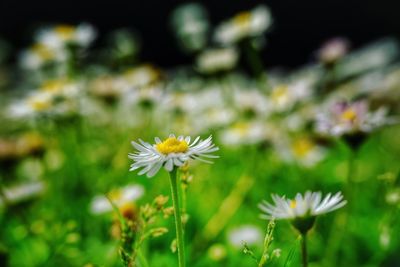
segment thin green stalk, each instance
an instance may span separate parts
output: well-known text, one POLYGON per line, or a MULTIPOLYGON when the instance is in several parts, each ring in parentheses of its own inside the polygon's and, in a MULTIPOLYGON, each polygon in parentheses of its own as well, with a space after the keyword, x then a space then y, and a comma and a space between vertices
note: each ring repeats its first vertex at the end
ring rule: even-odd
POLYGON ((307 251, 307 241, 306 234, 302 234, 301 237, 301 247, 302 259, 302 263, 303 267, 307 267, 308 266, 307 251))
POLYGON ((177 169, 175 166, 172 171, 168 174, 170 174, 170 179, 172 198, 173 200, 174 212, 176 231, 176 236, 178 255, 178 266, 181 267, 185 267, 185 260, 184 241, 183 234, 182 219, 179 201, 179 193, 180 191, 178 187, 177 169))
POLYGON ((143 256, 143 252, 139 249, 137 253, 138 259, 141 267, 149 267, 149 265, 144 255, 143 256))
POLYGON ((260 260, 258 264, 258 267, 262 267, 266 264, 270 257, 268 252, 271 244, 273 240, 273 233, 275 225, 275 223, 272 219, 268 224, 267 228, 267 232, 264 239, 263 248, 263 252, 260 260))
POLYGON ((264 70, 263 62, 262 61, 258 51, 252 44, 250 39, 247 39, 242 42, 245 52, 247 61, 251 68, 253 73, 258 80, 263 89, 269 89, 268 86, 268 77, 264 70))

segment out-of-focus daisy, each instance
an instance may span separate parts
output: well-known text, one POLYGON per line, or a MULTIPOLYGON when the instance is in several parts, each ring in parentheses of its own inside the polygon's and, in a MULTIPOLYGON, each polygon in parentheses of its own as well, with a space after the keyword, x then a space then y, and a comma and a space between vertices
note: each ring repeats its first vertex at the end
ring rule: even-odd
POLYGON ((154 85, 143 86, 139 88, 127 91, 124 95, 124 97, 122 100, 122 104, 131 107, 136 104, 137 105, 141 107, 150 107, 155 106, 153 105, 160 102, 163 100, 164 92, 162 85, 158 84, 154 85))
POLYGON ((223 71, 227 71, 232 69, 236 66, 239 56, 238 51, 234 48, 215 48, 213 49, 208 49, 199 54, 196 61, 196 67, 200 72, 205 73, 214 73, 223 71))
POLYGON ((272 17, 270 12, 268 8, 264 5, 260 5, 252 10, 243 12, 238 14, 231 19, 221 24, 217 27, 215 32, 214 39, 219 43, 226 45, 235 43, 247 37, 255 37, 260 36, 269 28, 272 23, 272 17))
POLYGON ((305 234, 310 230, 314 223, 316 216, 331 212, 346 205, 347 201, 343 199, 341 191, 333 195, 329 193, 323 198, 321 192, 314 192, 308 191, 303 195, 299 193, 292 199, 287 199, 274 194, 272 194, 273 204, 270 203, 264 200, 263 202, 259 204, 259 207, 263 213, 261 217, 265 219, 287 219, 292 221, 292 223, 300 233, 305 234))
POLYGON ((37 181, 39 182, 29 182, 22 184, 10 187, 6 187, 3 191, 3 195, 1 196, 0 197, 0 207, 4 205, 5 204, 14 204, 33 198, 38 196, 44 192, 45 188, 45 184, 42 182, 37 181))
POLYGON ((76 97, 80 92, 80 86, 78 83, 69 81, 65 79, 55 79, 51 80, 48 80, 43 82, 39 89, 39 90, 51 93, 53 96, 60 97, 68 97, 66 98, 76 97))
POLYGON ((390 38, 385 38, 374 43, 366 46, 359 50, 351 53, 342 59, 340 63, 340 67, 335 71, 338 78, 343 79, 351 77, 373 70, 381 69, 395 61, 399 54, 399 48, 397 40, 390 38))
POLYGON ((120 98, 124 91, 124 83, 117 77, 110 75, 100 75, 89 82, 88 89, 89 93, 95 96, 105 100, 108 102, 113 102, 118 99, 120 98))
POLYGON ((383 107, 375 111, 370 111, 367 102, 363 100, 350 103, 346 102, 339 102, 331 106, 329 110, 317 115, 316 126, 316 131, 322 134, 337 136, 341 136, 346 134, 367 133, 381 126, 396 122, 387 116, 388 110, 383 107))
POLYGON ((257 227, 253 225, 244 225, 239 227, 238 227, 228 232, 228 240, 231 245, 237 248, 242 248, 244 243, 249 246, 256 245, 261 245, 263 238, 263 232, 257 227))
POLYGON ((207 35, 209 27, 208 17, 206 9, 202 5, 198 3, 189 3, 179 7, 173 12, 172 17, 172 26, 181 47, 185 50, 189 52, 197 51, 205 47, 207 43, 207 35))
POLYGON ((59 49, 64 47, 69 44, 79 45, 77 46, 85 47, 89 46, 96 36, 96 31, 92 25, 86 24, 81 24, 77 26, 67 25, 57 25, 53 27, 46 28, 41 30, 36 38, 38 43, 45 45, 47 47, 54 49, 59 49))
POLYGON ((40 87, 35 90, 30 94, 21 100, 17 100, 9 106, 8 115, 12 118, 26 118, 28 119, 36 116, 45 115, 67 116, 71 114, 75 114, 78 110, 78 97, 81 93, 81 86, 78 82, 73 82, 63 79, 56 79, 54 80, 50 80, 44 81, 40 87))
POLYGON ((240 122, 236 123, 220 132, 219 137, 221 142, 227 145, 233 146, 248 145, 257 144, 267 140, 271 132, 268 131, 268 126, 264 122, 258 121, 252 121, 248 122, 240 122))
POLYGON ((177 138, 171 134, 166 140, 162 141, 159 138, 155 138, 155 144, 152 145, 139 139, 139 142, 132 141, 132 144, 138 151, 134 153, 130 153, 128 157, 135 161, 131 166, 130 170, 132 171, 141 168, 139 175, 147 174, 148 177, 152 177, 158 172, 161 167, 164 167, 170 173, 174 167, 174 166, 179 167, 181 166, 190 159, 193 159, 211 163, 207 158, 215 158, 219 157, 211 154, 219 149, 212 142, 212 138, 211 136, 204 140, 200 140, 198 136, 192 143, 190 136, 180 136, 177 138))
POLYGON ((161 74, 160 70, 153 66, 148 64, 144 64, 144 65, 126 70, 121 77, 126 83, 127 88, 138 88, 149 85, 157 81, 161 78, 161 74))
POLYGON ((222 106, 222 107, 209 108, 197 114, 189 115, 188 119, 190 122, 190 129, 196 133, 208 132, 209 130, 218 129, 227 125, 231 123, 235 120, 236 114, 233 110, 227 107, 222 106))
POLYGON ((9 117, 14 118, 26 118, 33 117, 39 114, 45 114, 51 111, 53 107, 53 94, 49 92, 43 91, 36 91, 27 96, 26 99, 16 101, 9 106, 8 113, 9 117))
POLYGON ((54 50, 48 47, 43 44, 37 43, 31 47, 21 53, 19 60, 21 67, 25 69, 34 70, 38 69, 47 64, 54 62, 60 62, 64 61, 67 57, 65 51, 54 50))
POLYGON ((115 189, 108 193, 107 197, 102 195, 96 196, 93 199, 90 205, 90 212, 93 214, 101 214, 106 213, 112 211, 113 208, 110 201, 120 209, 123 211, 126 207, 130 207, 134 202, 136 200, 142 197, 145 192, 143 186, 134 184, 135 185, 128 185, 119 189, 115 189))
POLYGON ((172 110, 179 113, 192 114, 195 116, 203 114, 206 110, 210 109, 214 109, 216 107, 221 107, 224 105, 224 101, 223 94, 220 87, 208 87, 203 90, 194 92, 185 92, 170 93, 166 98, 165 96, 164 107, 168 110, 172 110))
POLYGON ((349 43, 346 39, 337 37, 333 39, 326 42, 318 52, 318 57, 321 62, 327 65, 329 65, 333 64, 339 60, 344 56, 346 55, 349 49, 349 43))
POLYGON ((7 165, 11 165, 11 162, 29 156, 41 156, 45 150, 45 145, 42 137, 35 133, 30 133, 28 132, 16 138, 17 139, 0 138, 0 163, 4 163, 7 165))
POLYGON ((306 137, 302 137, 298 138, 294 138, 293 140, 288 141, 283 138, 280 138, 276 141, 277 149, 276 149, 283 159, 290 162, 293 161, 297 162, 301 165, 305 167, 310 167, 314 166, 319 162, 325 158, 326 154, 326 149, 320 146, 310 138, 306 137))
POLYGON ((291 109, 298 103, 309 99, 312 95, 311 86, 309 82, 305 80, 297 80, 291 82, 287 84, 281 84, 274 87, 271 92, 269 98, 269 107, 272 111, 279 112, 283 112, 287 111, 291 109))
POLYGON ((252 117, 256 116, 265 117, 268 115, 269 105, 267 98, 263 93, 258 90, 246 90, 240 89, 242 90, 235 90, 233 94, 233 101, 234 107, 238 109, 245 117, 252 117))

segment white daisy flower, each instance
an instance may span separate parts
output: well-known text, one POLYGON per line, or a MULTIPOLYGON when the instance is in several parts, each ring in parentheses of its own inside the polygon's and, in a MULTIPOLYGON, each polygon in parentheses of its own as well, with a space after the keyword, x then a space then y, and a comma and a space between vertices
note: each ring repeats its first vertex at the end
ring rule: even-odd
POLYGON ((342 207, 348 202, 344 200, 341 191, 333 195, 330 193, 323 198, 321 192, 314 192, 308 191, 303 195, 298 193, 294 199, 286 199, 286 196, 281 197, 272 193, 272 198, 275 204, 271 204, 265 200, 259 204, 259 208, 266 214, 261 215, 263 219, 287 219, 294 220, 300 218, 316 217, 318 215, 324 214, 333 211, 342 207))
POLYGON ((206 139, 201 141, 199 136, 191 143, 191 136, 180 136, 177 138, 172 133, 166 140, 162 141, 156 136, 155 141, 156 143, 152 145, 139 139, 139 143, 132 141, 132 144, 138 151, 134 153, 130 153, 128 157, 135 161, 131 166, 130 171, 142 168, 138 175, 147 174, 148 177, 152 177, 158 172, 161 167, 164 167, 170 173, 176 165, 177 168, 181 166, 190 159, 194 159, 209 163, 213 163, 205 158, 216 158, 219 156, 211 155, 209 154, 220 149, 212 143, 212 136, 210 136, 206 139))
POLYGON ((348 202, 344 200, 341 191, 333 195, 330 193, 323 198, 321 192, 315 192, 307 191, 304 196, 298 193, 294 199, 286 199, 285 196, 281 197, 272 193, 272 198, 275 204, 271 204, 264 200, 263 202, 259 204, 259 208, 265 213, 260 216, 264 219, 288 219, 295 228, 304 236, 313 226, 318 215, 324 214, 333 211, 342 207, 348 202))

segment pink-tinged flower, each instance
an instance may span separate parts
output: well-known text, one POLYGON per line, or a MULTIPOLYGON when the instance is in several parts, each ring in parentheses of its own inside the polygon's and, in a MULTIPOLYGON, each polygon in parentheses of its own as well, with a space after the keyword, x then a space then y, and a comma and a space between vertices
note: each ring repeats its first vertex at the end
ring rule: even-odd
POLYGON ((326 42, 321 48, 318 52, 318 59, 322 62, 326 64, 332 64, 339 60, 340 59, 345 55, 346 55, 349 49, 349 41, 343 38, 337 37, 326 42))
POLYGON ((317 115, 316 122, 316 131, 322 134, 327 135, 335 136, 350 135, 360 133, 367 133, 373 131, 373 130, 382 126, 394 123, 394 119, 387 116, 388 111, 384 106, 375 111, 371 111, 367 102, 362 100, 350 103, 346 102, 339 102, 330 107, 327 112, 324 112, 317 115))

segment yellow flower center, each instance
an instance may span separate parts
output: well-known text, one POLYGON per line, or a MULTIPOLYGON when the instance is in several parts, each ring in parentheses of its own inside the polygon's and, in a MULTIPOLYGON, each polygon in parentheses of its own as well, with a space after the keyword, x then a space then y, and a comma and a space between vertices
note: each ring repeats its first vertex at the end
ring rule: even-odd
POLYGON ((117 189, 113 189, 115 190, 111 190, 108 194, 108 196, 111 201, 115 201, 115 202, 119 201, 122 197, 122 191, 117 189))
POLYGON ((62 39, 67 40, 71 39, 72 38, 75 31, 75 27, 68 25, 62 25, 55 27, 54 30, 62 39))
POLYGON ((341 115, 341 119, 345 120, 346 121, 354 121, 357 117, 357 113, 351 108, 349 108, 345 110, 341 115))
POLYGON ((277 103, 282 102, 286 100, 288 96, 288 86, 284 85, 280 85, 275 88, 272 93, 272 98, 275 103, 277 103))
POLYGON ((41 59, 45 60, 49 60, 53 58, 54 58, 54 54, 50 49, 45 46, 41 44, 35 44, 32 48, 32 52, 39 56, 41 59))
POLYGON ((135 219, 137 211, 135 204, 130 202, 129 202, 122 204, 119 208, 119 210, 122 216, 126 219, 131 220, 135 219))
POLYGON ((42 90, 50 92, 56 92, 60 90, 64 84, 66 82, 59 80, 52 80, 44 82, 41 88, 42 90))
POLYGON ((251 12, 247 11, 245 11, 236 15, 233 19, 234 23, 238 25, 239 26, 245 27, 250 23, 251 17, 251 12))
POLYGON ((161 153, 166 155, 172 153, 183 153, 185 152, 190 148, 185 140, 179 141, 177 138, 173 137, 169 137, 164 141, 156 145, 156 149, 161 153))
POLYGON ((28 100, 28 104, 32 107, 33 110, 38 111, 43 111, 49 109, 51 106, 51 102, 49 100, 45 99, 41 99, 33 98, 28 100))
POLYGON ((295 141, 292 148, 293 152, 296 156, 303 157, 307 155, 315 146, 315 144, 310 140, 306 138, 301 138, 303 139, 297 140, 295 141))
POLYGON ((297 202, 295 200, 291 200, 289 205, 291 209, 292 207, 292 209, 296 208, 297 204, 297 202))

